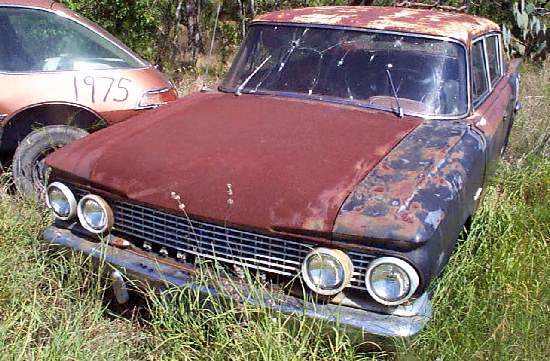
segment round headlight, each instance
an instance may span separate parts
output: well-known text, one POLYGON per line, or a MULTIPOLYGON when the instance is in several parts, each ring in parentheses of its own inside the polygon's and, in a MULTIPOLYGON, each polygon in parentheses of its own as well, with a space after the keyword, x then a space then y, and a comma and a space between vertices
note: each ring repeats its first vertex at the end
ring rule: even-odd
POLYGON ((67 186, 59 182, 55 182, 50 184, 47 188, 46 193, 46 202, 48 207, 52 210, 56 217, 62 220, 68 220, 74 217, 76 213, 77 205, 75 197, 71 190, 67 186))
POLYGON ((419 284, 419 276, 415 269, 408 263, 403 260, 393 257, 383 257, 375 260, 370 263, 367 269, 366 276, 366 284, 369 294, 378 302, 385 305, 398 305, 404 302, 410 298, 416 290, 419 284))
POLYGON ((114 223, 114 219, 112 210, 106 201, 102 198, 96 195, 88 195, 79 200, 77 212, 81 225, 87 230, 93 233, 98 234, 103 233, 111 229, 114 223))
POLYGON ((307 255, 302 266, 302 277, 310 289, 316 293, 323 295, 330 296, 335 295, 343 290, 350 282, 353 272, 353 265, 349 257, 343 251, 324 248, 317 248, 307 255))

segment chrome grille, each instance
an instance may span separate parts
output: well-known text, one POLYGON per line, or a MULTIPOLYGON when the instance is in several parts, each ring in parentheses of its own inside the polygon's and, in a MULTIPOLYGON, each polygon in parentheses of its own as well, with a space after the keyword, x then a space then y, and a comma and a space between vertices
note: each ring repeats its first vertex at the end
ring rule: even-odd
MULTIPOLYGON (((152 208, 116 199, 109 199, 109 203, 113 210, 115 218, 114 230, 128 237, 150 242, 156 245, 166 247, 202 258, 214 260, 224 263, 237 265, 266 272, 293 277, 299 273, 303 261, 306 256, 316 245, 299 242, 199 221, 182 216, 178 216, 152 208)), ((354 273, 350 287, 365 290, 364 277, 368 264, 375 256, 355 252, 347 252, 354 265, 354 273)), ((71 187, 78 199, 89 193, 82 189, 71 187)))

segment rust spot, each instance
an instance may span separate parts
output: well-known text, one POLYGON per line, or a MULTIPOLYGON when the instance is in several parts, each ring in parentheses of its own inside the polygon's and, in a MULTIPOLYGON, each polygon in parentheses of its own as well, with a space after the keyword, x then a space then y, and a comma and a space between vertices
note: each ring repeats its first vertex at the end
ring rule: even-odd
POLYGON ((467 125, 430 121, 426 121, 423 125, 417 128, 377 165, 346 200, 335 223, 334 233, 368 239, 403 241, 415 244, 425 242, 439 225, 445 211, 449 206, 460 215, 460 219, 453 218, 452 222, 460 223, 471 207, 470 196, 464 193, 476 187, 465 189, 466 180, 473 178, 480 182, 484 173, 478 167, 475 174, 467 173, 475 159, 480 159, 479 138, 473 136, 467 125), (407 162, 399 161, 405 157, 407 162))
POLYGON ((403 212, 399 214, 399 218, 405 222, 409 223, 413 223, 413 219, 409 213, 407 213, 403 212))
POLYGON ((460 13, 456 13, 432 9, 406 9, 394 7, 327 6, 278 11, 262 15, 256 18, 253 22, 278 22, 308 24, 323 24, 382 30, 408 32, 453 38, 469 45, 474 37, 487 32, 500 30, 498 25, 488 19, 460 13))

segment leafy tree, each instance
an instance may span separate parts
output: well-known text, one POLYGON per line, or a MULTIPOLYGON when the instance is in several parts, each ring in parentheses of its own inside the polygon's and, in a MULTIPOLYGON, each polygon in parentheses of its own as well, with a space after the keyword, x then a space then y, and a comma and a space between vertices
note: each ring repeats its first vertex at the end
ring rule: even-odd
MULTIPOLYGON (((246 32, 246 25, 255 15, 280 9, 324 5, 394 5, 401 2, 393 0, 235 0, 230 1, 212 0, 60 0, 70 8, 97 23, 116 36, 149 61, 156 63, 169 72, 176 72, 188 65, 195 65, 199 54, 208 52, 212 45, 216 45, 217 52, 225 58, 239 44, 246 32), (216 34, 214 43, 211 37, 216 34)), ((522 39, 522 29, 517 23, 513 11, 514 0, 475 1, 469 0, 429 0, 422 3, 459 7, 463 7, 470 13, 490 18, 500 24, 506 24, 507 29, 511 29, 510 35, 518 39, 522 39)), ((531 0, 532 7, 548 14, 548 0, 531 0)))

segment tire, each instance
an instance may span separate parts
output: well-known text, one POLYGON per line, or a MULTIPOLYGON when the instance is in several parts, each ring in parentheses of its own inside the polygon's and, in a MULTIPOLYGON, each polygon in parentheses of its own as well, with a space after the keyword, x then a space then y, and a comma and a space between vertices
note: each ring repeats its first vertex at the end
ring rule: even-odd
POLYGON ((16 150, 13 159, 13 175, 15 186, 20 193, 26 196, 40 198, 44 195, 48 171, 44 163, 46 156, 58 149, 68 144, 89 134, 89 133, 82 129, 64 125, 54 125, 43 127, 32 132, 23 139, 16 150))

